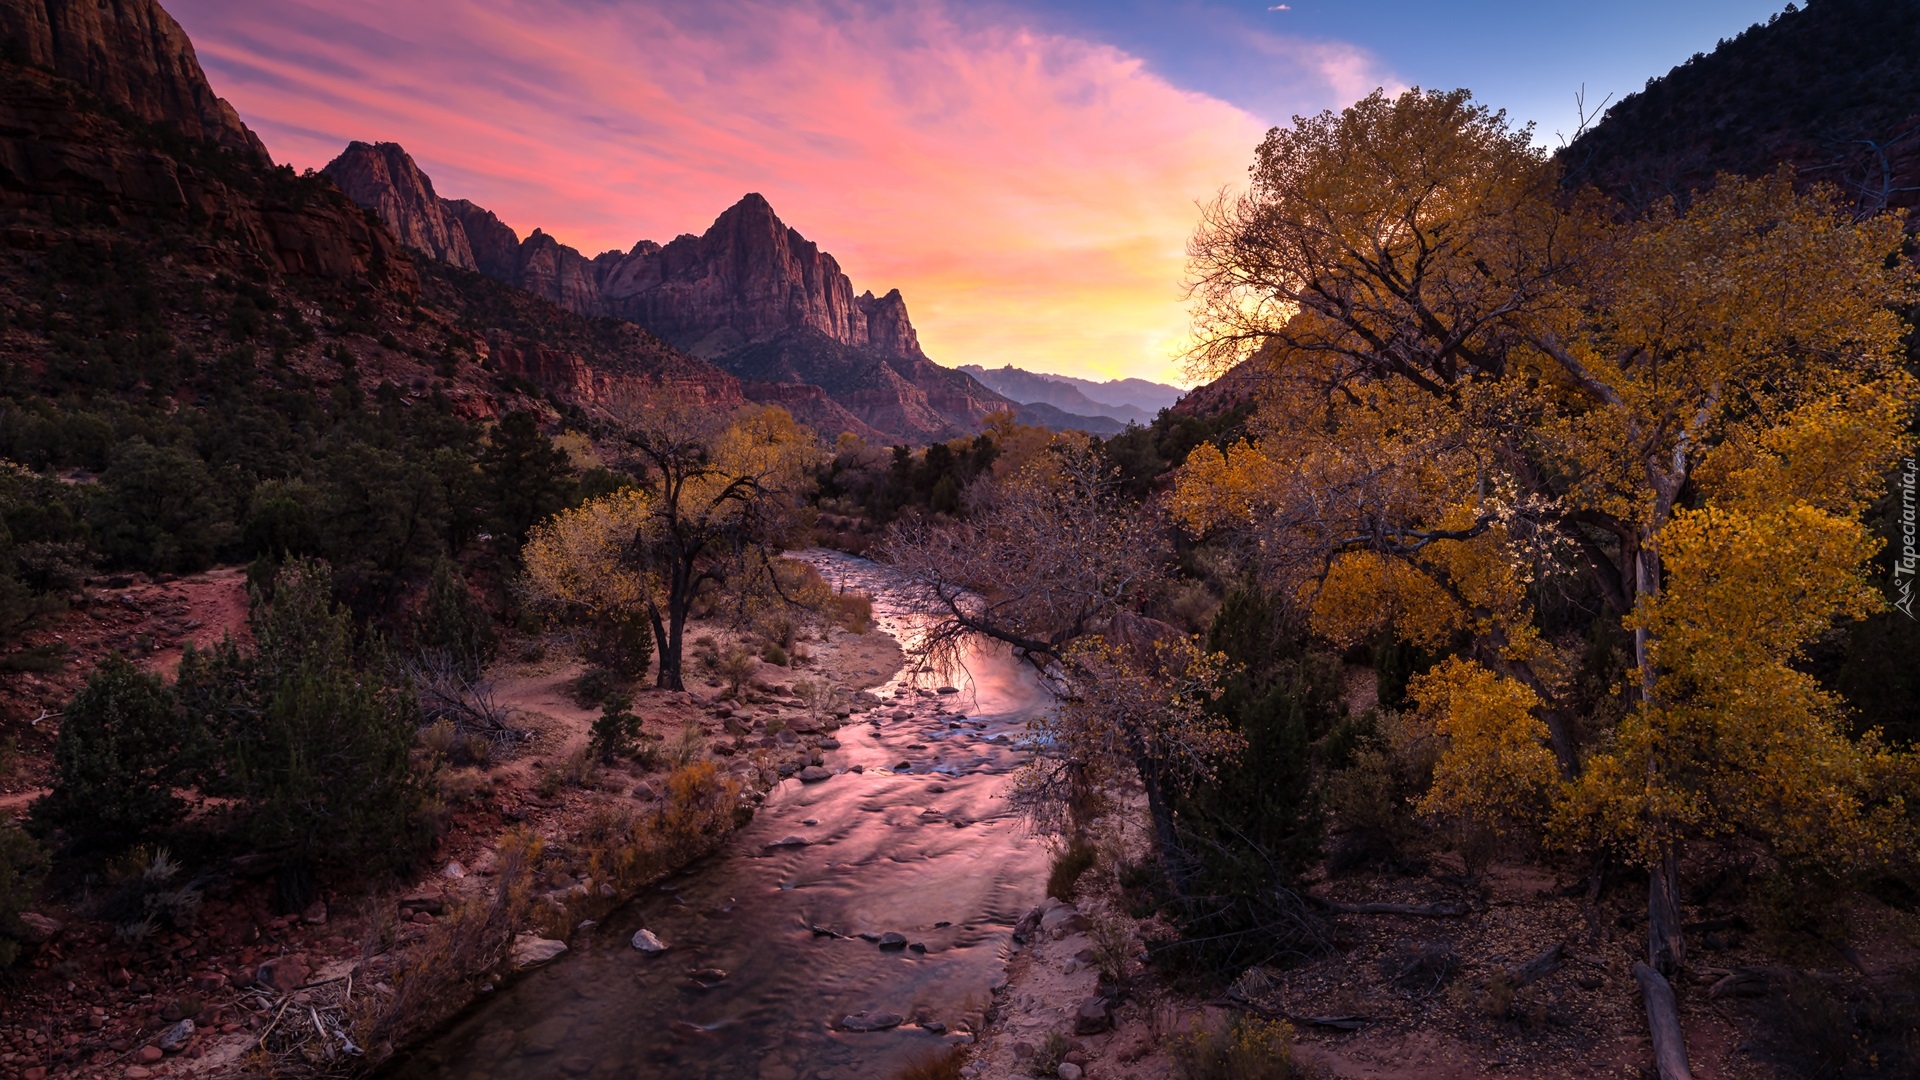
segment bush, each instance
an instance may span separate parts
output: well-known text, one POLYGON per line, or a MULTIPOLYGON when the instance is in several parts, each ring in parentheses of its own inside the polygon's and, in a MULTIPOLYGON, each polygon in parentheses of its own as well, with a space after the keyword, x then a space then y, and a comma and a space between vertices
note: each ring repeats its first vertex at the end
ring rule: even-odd
POLYGON ((592 724, 589 745, 605 765, 613 764, 615 757, 632 753, 634 740, 641 730, 641 718, 629 710, 633 697, 629 694, 614 693, 605 699, 601 715, 592 724))
POLYGON ((186 809, 176 790, 190 781, 193 752, 199 741, 196 729, 165 682, 116 654, 106 658, 67 706, 55 750, 52 790, 34 802, 31 817, 39 829, 63 828, 78 844, 122 844, 175 823, 186 809))
POLYGON ((331 578, 323 564, 295 562, 279 573, 271 605, 257 605, 252 627, 258 644, 245 693, 258 702, 258 719, 232 731, 230 776, 246 808, 245 834, 262 850, 283 852, 295 868, 365 868, 383 863, 394 871, 409 867, 429 837, 421 814, 426 790, 411 761, 419 714, 409 691, 378 679, 378 664, 358 662, 349 615, 331 602, 331 578))
POLYGON ((441 653, 447 656, 460 676, 470 682, 477 680, 484 666, 492 657, 497 647, 497 639, 490 616, 449 561, 442 559, 436 564, 419 617, 415 637, 416 644, 421 650, 441 653))
POLYGON ((14 930, 18 916, 33 904, 47 867, 46 853, 30 836, 10 822, 0 822, 0 968, 10 965, 17 958, 17 942, 6 933, 14 930))
POLYGON ((1179 1076, 1184 1080, 1289 1080, 1296 1075, 1291 1056, 1292 1030, 1288 1023, 1235 1014, 1222 1028, 1209 1029, 1196 1026, 1190 1033, 1175 1040, 1173 1054, 1179 1076))
POLYGON ((762 651, 761 658, 771 664, 784 667, 789 665, 789 656, 785 649, 777 643, 768 643, 762 651))
POLYGON ((753 677, 757 669, 755 658, 743 650, 736 650, 728 655, 721 661, 719 672, 733 696, 738 697, 742 689, 753 677))
POLYGON ((1064 901, 1071 901, 1075 886, 1079 878, 1096 863, 1097 851, 1093 846, 1083 840, 1076 840, 1057 854, 1053 860, 1047 883, 1046 895, 1064 901))

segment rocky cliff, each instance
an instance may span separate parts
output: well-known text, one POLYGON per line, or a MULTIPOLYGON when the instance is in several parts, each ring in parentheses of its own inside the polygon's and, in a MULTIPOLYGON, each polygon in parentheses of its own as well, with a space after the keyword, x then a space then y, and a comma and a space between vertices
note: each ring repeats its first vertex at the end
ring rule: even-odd
POLYGON ((864 437, 921 442, 976 430, 986 414, 1016 406, 969 376, 935 364, 924 355, 900 291, 857 293, 833 256, 781 221, 764 196, 750 193, 719 216, 703 234, 681 236, 664 245, 648 241, 590 258, 537 229, 524 240, 488 210, 467 201, 439 199, 426 176, 397 145, 354 143, 325 170, 355 202, 378 213, 408 245, 451 265, 466 266, 581 315, 620 317, 694 355, 709 359, 744 380, 753 400, 779 400, 829 436, 846 429, 864 437), (824 396, 805 390, 772 390, 780 384, 821 388, 824 396))
POLYGON ((130 111, 141 120, 169 127, 190 138, 210 142, 263 163, 270 161, 264 146, 228 103, 212 92, 185 31, 155 0, 0 0, 0 36, 9 60, 42 68, 130 111))
POLYGON ((385 228, 324 182, 267 167, 265 161, 226 152, 218 144, 181 138, 180 129, 166 121, 148 122, 98 108, 99 96, 84 86, 36 66, 0 61, 0 209, 6 210, 8 244, 35 249, 59 244, 75 222, 99 222, 143 228, 148 234, 177 234, 182 252, 193 261, 239 269, 260 265, 280 273, 339 279, 354 277, 376 280, 405 294, 417 288, 412 262, 385 228))
POLYGON ((464 224, 435 193, 431 181, 399 145, 391 142, 375 144, 355 141, 323 171, 355 203, 374 210, 404 244, 449 264, 469 270, 477 269, 464 224))

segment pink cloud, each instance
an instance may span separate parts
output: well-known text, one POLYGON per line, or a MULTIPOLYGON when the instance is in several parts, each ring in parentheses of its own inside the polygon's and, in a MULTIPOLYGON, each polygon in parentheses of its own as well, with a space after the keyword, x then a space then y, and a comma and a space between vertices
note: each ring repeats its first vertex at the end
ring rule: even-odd
MULTIPOLYGON (((402 142, 449 198, 473 198, 525 234, 537 226, 589 253, 701 229, 747 190, 763 192, 785 220, 838 257, 858 288, 902 288, 929 354, 945 363, 1013 364, 1074 374, 1170 378, 1188 319, 1180 294, 1183 244, 1195 221, 1195 201, 1240 181, 1265 125, 1230 104, 1168 84, 1133 56, 1099 43, 1031 30, 1004 13, 922 0, 872 5, 845 0, 553 4, 510 0, 173 0, 215 82, 283 162, 318 168, 352 138, 402 142)), ((1276 57, 1340 100, 1372 89, 1364 55, 1322 45, 1276 57)))

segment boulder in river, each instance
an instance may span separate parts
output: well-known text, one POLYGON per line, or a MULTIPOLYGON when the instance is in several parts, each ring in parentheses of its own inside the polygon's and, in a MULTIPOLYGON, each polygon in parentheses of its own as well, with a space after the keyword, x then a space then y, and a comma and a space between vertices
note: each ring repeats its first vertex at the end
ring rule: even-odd
POLYGON ((666 951, 670 947, 649 930, 641 929, 635 932, 631 939, 631 944, 633 948, 647 954, 657 954, 666 951))
POLYGON ((790 835, 780 840, 765 845, 769 848, 809 846, 810 841, 797 835, 790 835))
POLYGON ((830 779, 833 774, 820 765, 809 765, 797 774, 799 779, 804 783, 816 783, 830 779))
POLYGON ((881 935, 878 942, 880 948, 884 950, 895 949, 904 949, 909 943, 903 934, 896 932, 888 932, 881 935))
POLYGON ((869 1032, 887 1030, 900 1026, 904 1021, 904 1017, 898 1014, 883 1012, 863 1012, 843 1016, 840 1026, 843 1030, 854 1032, 869 1032))

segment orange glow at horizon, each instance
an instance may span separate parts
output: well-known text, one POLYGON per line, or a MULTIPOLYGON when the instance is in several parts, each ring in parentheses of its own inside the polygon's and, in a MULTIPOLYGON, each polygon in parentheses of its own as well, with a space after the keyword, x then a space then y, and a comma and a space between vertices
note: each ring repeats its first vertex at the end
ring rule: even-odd
MULTIPOLYGON (((538 4, 527 0, 426 0, 401 4, 356 0, 172 0, 215 84, 283 162, 318 169, 353 139, 402 143, 446 198, 467 198, 492 210, 524 237, 538 227, 587 254, 701 230, 748 190, 764 193, 785 222, 836 256, 857 290, 901 288, 927 353, 943 365, 1015 366, 1094 378, 1133 376, 1185 383, 1176 360, 1189 324, 1180 284, 1197 202, 1241 181, 1265 125, 1230 104, 1173 86, 1118 49, 923 0, 863 9, 835 0, 759 3, 538 4)), ((1316 108, 1370 87, 1365 53, 1324 47, 1302 56, 1328 90, 1316 108)))

